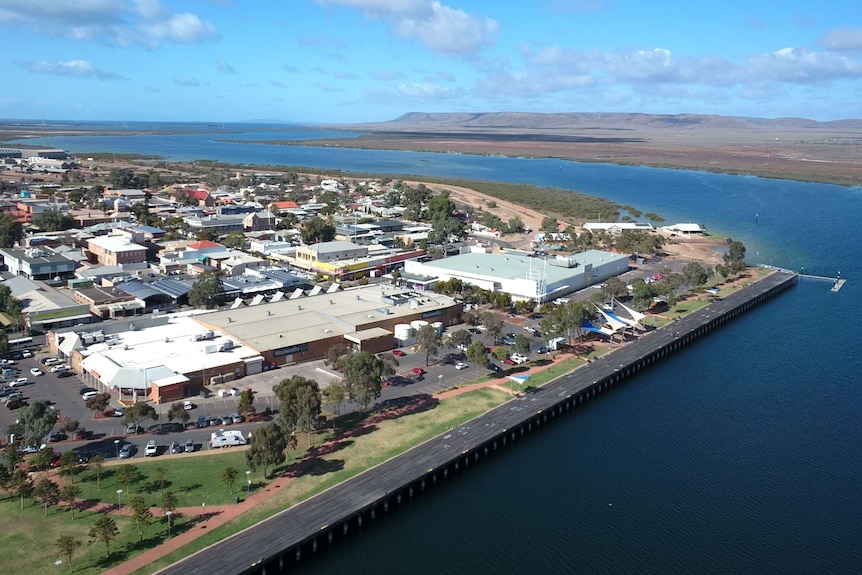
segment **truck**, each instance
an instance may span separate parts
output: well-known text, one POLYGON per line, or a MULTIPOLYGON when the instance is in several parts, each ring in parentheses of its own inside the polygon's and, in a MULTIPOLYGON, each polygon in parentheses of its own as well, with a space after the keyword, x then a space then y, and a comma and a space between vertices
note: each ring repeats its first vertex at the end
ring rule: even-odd
POLYGON ((247 442, 240 430, 228 430, 220 429, 220 430, 211 434, 210 445, 211 448, 217 448, 246 445, 247 442))

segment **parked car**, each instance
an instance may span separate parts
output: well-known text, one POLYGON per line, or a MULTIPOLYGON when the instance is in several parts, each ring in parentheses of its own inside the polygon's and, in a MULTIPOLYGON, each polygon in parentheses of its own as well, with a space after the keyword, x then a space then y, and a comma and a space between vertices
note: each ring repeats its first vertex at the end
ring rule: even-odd
POLYGON ((155 440, 149 440, 145 447, 145 456, 156 456, 158 453, 158 446, 155 440))
POLYGON ((65 432, 61 431, 57 431, 51 433, 48 437, 48 442, 56 442, 66 440, 68 436, 65 432))
POLYGON ((87 392, 82 395, 82 400, 87 401, 94 398, 100 394, 96 391, 90 391, 88 392, 87 392))
POLYGON ((48 366, 52 366, 61 363, 61 360, 56 358, 48 357, 50 358, 47 358, 42 361, 43 365, 48 366))
POLYGON ((391 352, 394 356, 402 357, 406 355, 403 351, 399 349, 396 349, 391 352))
POLYGON ((6 389, 10 389, 11 393, 5 394, 2 398, 3 403, 9 404, 8 403, 15 400, 19 400, 23 398, 23 394, 16 389, 12 388, 4 388, 6 389))
POLYGON ((75 440, 86 440, 92 438, 92 432, 83 427, 80 427, 75 430, 75 440))
POLYGON ((115 407, 114 409, 113 407, 112 417, 123 417, 125 413, 125 409, 121 407, 115 407))
POLYGON ((82 451, 77 453, 78 457, 78 464, 84 464, 88 463, 93 456, 92 452, 86 451, 82 451))
POLYGON ((136 434, 138 430, 138 424, 135 422, 130 422, 126 425, 125 432, 127 434, 136 434))
POLYGON ((462 352, 466 352, 468 348, 468 346, 467 345, 462 343, 463 344, 458 344, 457 349, 462 352))
POLYGON ((170 453, 174 454, 183 452, 180 442, 175 441, 171 443, 170 448, 170 453))
POLYGON ((539 354, 545 354, 550 352, 550 348, 546 346, 540 346, 534 351, 539 354))
POLYGON ((60 378, 72 377, 75 375, 73 371, 68 370, 64 370, 57 373, 57 377, 60 378))
POLYGON ((4 367, 8 367, 9 366, 14 365, 15 361, 8 359, 0 359, 0 366, 4 367))
POLYGON ((67 370, 69 368, 65 365, 55 365, 50 368, 50 372, 53 373, 57 373, 62 372, 67 370))
POLYGON ((211 426, 219 426, 223 424, 223 422, 221 418, 212 416, 214 417, 209 417, 208 421, 208 425, 211 426))
POLYGON ((511 360, 517 364, 520 364, 525 362, 529 360, 529 358, 522 354, 516 353, 511 355, 511 360))
POLYGON ((208 426, 209 424, 209 418, 204 415, 200 415, 197 421, 197 427, 200 428, 204 428, 208 426))
POLYGON ((417 368, 412 368, 411 372, 417 375, 422 375, 425 373, 426 373, 424 369, 420 367, 415 367, 417 368))
POLYGON ((5 403, 6 407, 11 410, 17 409, 25 405, 27 403, 20 397, 16 397, 6 402, 5 403))
POLYGON ((120 448, 119 453, 119 458, 122 459, 130 458, 132 454, 132 444, 126 443, 120 448))
POLYGON ((23 378, 19 378, 9 383, 10 388, 11 387, 19 387, 28 385, 30 382, 28 378, 24 377, 23 378))
POLYGON ((83 387, 79 389, 79 394, 83 396, 85 393, 97 391, 94 388, 90 387, 83 387))
POLYGON ((468 364, 467 364, 463 362, 457 362, 455 365, 455 369, 460 370, 468 368, 468 364))
POLYGON ((40 376, 44 375, 44 371, 42 369, 33 367, 29 370, 32 375, 35 376, 40 376))
POLYGON ((190 453, 191 453, 195 451, 195 441, 190 439, 186 441, 185 446, 185 452, 190 453))
POLYGON ((33 356, 31 350, 27 349, 21 351, 21 357, 24 358, 32 358, 33 356))
POLYGON ((194 409, 195 405, 189 400, 184 400, 183 405, 184 410, 190 410, 194 409))
POLYGON ((236 424, 241 423, 244 421, 244 417, 241 415, 237 413, 236 413, 231 416, 232 423, 236 424))
POLYGON ((487 368, 488 369, 494 372, 500 372, 501 370, 500 366, 496 364, 489 362, 488 362, 486 366, 487 368))

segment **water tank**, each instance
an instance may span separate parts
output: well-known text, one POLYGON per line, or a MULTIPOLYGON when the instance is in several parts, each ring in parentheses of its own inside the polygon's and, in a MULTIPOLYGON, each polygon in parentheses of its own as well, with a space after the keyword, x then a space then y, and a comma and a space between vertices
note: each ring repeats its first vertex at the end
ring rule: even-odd
POLYGON ((407 340, 413 337, 413 327, 409 324, 396 324, 394 327, 394 338, 400 340, 407 340))
POLYGON ((438 334, 442 334, 443 332, 444 327, 443 323, 438 321, 439 322, 434 322, 431 324, 433 328, 434 327, 438 334))
POLYGON ((429 324, 427 323, 429 322, 422 320, 414 320, 410 324, 415 331, 417 332, 423 327, 429 324))

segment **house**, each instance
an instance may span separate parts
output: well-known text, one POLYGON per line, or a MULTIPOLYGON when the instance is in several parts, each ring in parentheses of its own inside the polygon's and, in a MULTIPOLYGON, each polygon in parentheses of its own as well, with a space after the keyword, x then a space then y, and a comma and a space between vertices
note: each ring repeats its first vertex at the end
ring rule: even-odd
POLYGON ((30 247, 23 249, 6 248, 0 249, 0 256, 9 272, 17 276, 23 276, 35 280, 59 278, 65 279, 72 277, 77 266, 76 262, 56 252, 45 247, 30 247))
POLYGON ((146 261, 147 251, 146 247, 133 242, 129 238, 118 236, 103 236, 90 239, 88 242, 88 250, 91 255, 90 261, 109 266, 139 263, 146 261))

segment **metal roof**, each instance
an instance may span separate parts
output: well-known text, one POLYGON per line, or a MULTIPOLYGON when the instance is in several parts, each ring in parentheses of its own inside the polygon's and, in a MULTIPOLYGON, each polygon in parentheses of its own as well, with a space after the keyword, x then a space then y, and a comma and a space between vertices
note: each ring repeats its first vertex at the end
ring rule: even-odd
POLYGON ((175 299, 177 299, 187 294, 192 289, 192 285, 188 283, 178 280, 166 278, 152 282, 149 286, 175 299))

